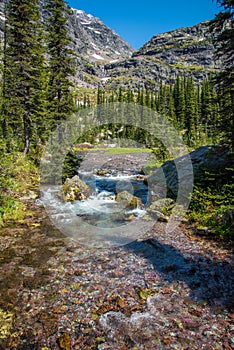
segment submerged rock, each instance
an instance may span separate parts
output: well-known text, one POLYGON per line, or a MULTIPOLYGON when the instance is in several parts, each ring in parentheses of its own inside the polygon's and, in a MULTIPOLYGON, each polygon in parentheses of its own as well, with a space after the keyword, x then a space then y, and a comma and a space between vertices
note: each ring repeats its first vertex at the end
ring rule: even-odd
POLYGON ((88 198, 92 193, 92 189, 76 175, 72 178, 66 180, 62 187, 63 197, 64 200, 70 202, 77 200, 84 200, 88 198))
POLYGON ((101 176, 105 176, 107 173, 108 172, 104 169, 99 169, 96 171, 96 175, 101 176))

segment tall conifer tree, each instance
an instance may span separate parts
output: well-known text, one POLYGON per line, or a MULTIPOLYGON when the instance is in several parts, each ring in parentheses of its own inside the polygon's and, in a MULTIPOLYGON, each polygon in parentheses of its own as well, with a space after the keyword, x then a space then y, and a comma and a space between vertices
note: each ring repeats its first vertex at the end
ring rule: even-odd
POLYGON ((22 144, 24 153, 28 153, 37 123, 43 113, 43 107, 44 103, 43 99, 44 83, 43 79, 44 59, 44 49, 42 43, 42 30, 40 22, 40 13, 37 0, 10 0, 5 2, 6 12, 5 35, 3 69, 4 73, 3 78, 4 79, 2 96, 3 96, 2 110, 1 114, 3 115, 2 119, 5 124, 5 130, 3 127, 3 132, 4 136, 10 139, 13 133, 17 142, 22 144))
POLYGON ((215 42, 217 49, 216 53, 218 58, 222 60, 222 71, 217 76, 216 81, 219 86, 219 98, 222 102, 221 117, 219 127, 220 132, 224 134, 226 142, 229 142, 232 146, 233 151, 234 149, 234 0, 217 0, 216 2, 222 7, 222 11, 216 16, 214 21, 211 24, 211 29, 216 32, 215 42))
POLYGON ((185 123, 186 134, 189 146, 191 144, 195 137, 196 127, 196 108, 195 93, 194 84, 192 78, 189 78, 185 80, 185 123))
POLYGON ((185 118, 185 88, 184 83, 178 75, 175 83, 173 95, 174 95, 175 114, 176 114, 177 123, 180 129, 182 129, 184 128, 185 118))
POLYGON ((72 91, 73 85, 71 78, 75 73, 75 57, 74 53, 69 46, 71 42, 68 31, 67 22, 68 16, 70 12, 66 4, 63 0, 46 0, 46 7, 49 14, 46 25, 47 31, 47 40, 49 59, 49 66, 48 70, 49 74, 48 97, 48 112, 50 116, 52 126, 67 118, 74 112, 75 108, 72 91))

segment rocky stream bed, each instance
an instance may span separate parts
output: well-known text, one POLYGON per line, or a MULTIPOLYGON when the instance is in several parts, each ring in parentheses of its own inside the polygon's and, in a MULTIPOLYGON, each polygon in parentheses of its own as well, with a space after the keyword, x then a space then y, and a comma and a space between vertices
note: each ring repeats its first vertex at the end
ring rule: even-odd
POLYGON ((189 224, 182 224, 170 234, 165 230, 166 223, 156 221, 150 230, 141 237, 127 245, 107 249, 89 248, 65 236, 53 226, 43 206, 30 199, 25 202, 32 213, 24 220, 1 230, 0 239, 0 350, 76 350, 97 349, 102 350, 181 349, 234 350, 234 297, 233 252, 232 247, 196 236, 189 224))

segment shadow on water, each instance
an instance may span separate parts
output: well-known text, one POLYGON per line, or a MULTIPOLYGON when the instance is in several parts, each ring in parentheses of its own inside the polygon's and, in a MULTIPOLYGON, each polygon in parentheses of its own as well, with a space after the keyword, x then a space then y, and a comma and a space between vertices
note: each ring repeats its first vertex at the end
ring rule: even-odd
POLYGON ((207 258, 200 254, 195 253, 191 256, 187 256, 172 246, 162 243, 155 239, 151 238, 143 241, 136 241, 125 246, 126 249, 147 259, 149 263, 153 265, 155 270, 160 273, 161 277, 171 283, 174 281, 182 281, 191 289, 190 296, 193 300, 205 302, 211 306, 219 306, 234 310, 234 284, 233 263, 225 261, 220 261, 216 262, 211 259, 207 258))

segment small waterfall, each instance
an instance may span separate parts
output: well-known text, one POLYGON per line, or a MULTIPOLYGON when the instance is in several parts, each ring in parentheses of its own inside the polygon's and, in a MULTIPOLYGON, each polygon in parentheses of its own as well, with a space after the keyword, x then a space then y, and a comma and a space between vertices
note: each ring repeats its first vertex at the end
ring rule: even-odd
POLYGON ((57 186, 53 186, 41 189, 42 193, 41 200, 49 214, 54 224, 62 231, 68 235, 86 244, 89 241, 94 241, 95 246, 97 246, 97 235, 99 235, 100 242, 107 241, 117 241, 118 245, 130 242, 132 238, 128 238, 126 227, 130 227, 131 234, 135 235, 136 229, 132 228, 130 224, 136 222, 138 230, 139 228, 139 220, 144 216, 146 212, 143 205, 131 210, 122 207, 115 199, 116 193, 126 190, 136 196, 140 197, 143 203, 147 202, 148 192, 143 180, 137 180, 135 176, 99 176, 88 173, 83 173, 78 175, 93 189, 93 195, 83 201, 65 202, 62 200, 61 187, 57 186), (119 236, 119 229, 121 229, 121 236, 119 236), (102 230, 97 230, 99 228, 102 230))
POLYGON ((105 192, 106 191, 114 195, 122 191, 127 191, 133 195, 140 198, 143 204, 146 204, 148 200, 148 188, 143 179, 138 179, 136 175, 124 175, 118 174, 115 176, 108 174, 104 176, 93 175, 92 173, 79 172, 79 177, 85 182, 97 193, 105 192))

